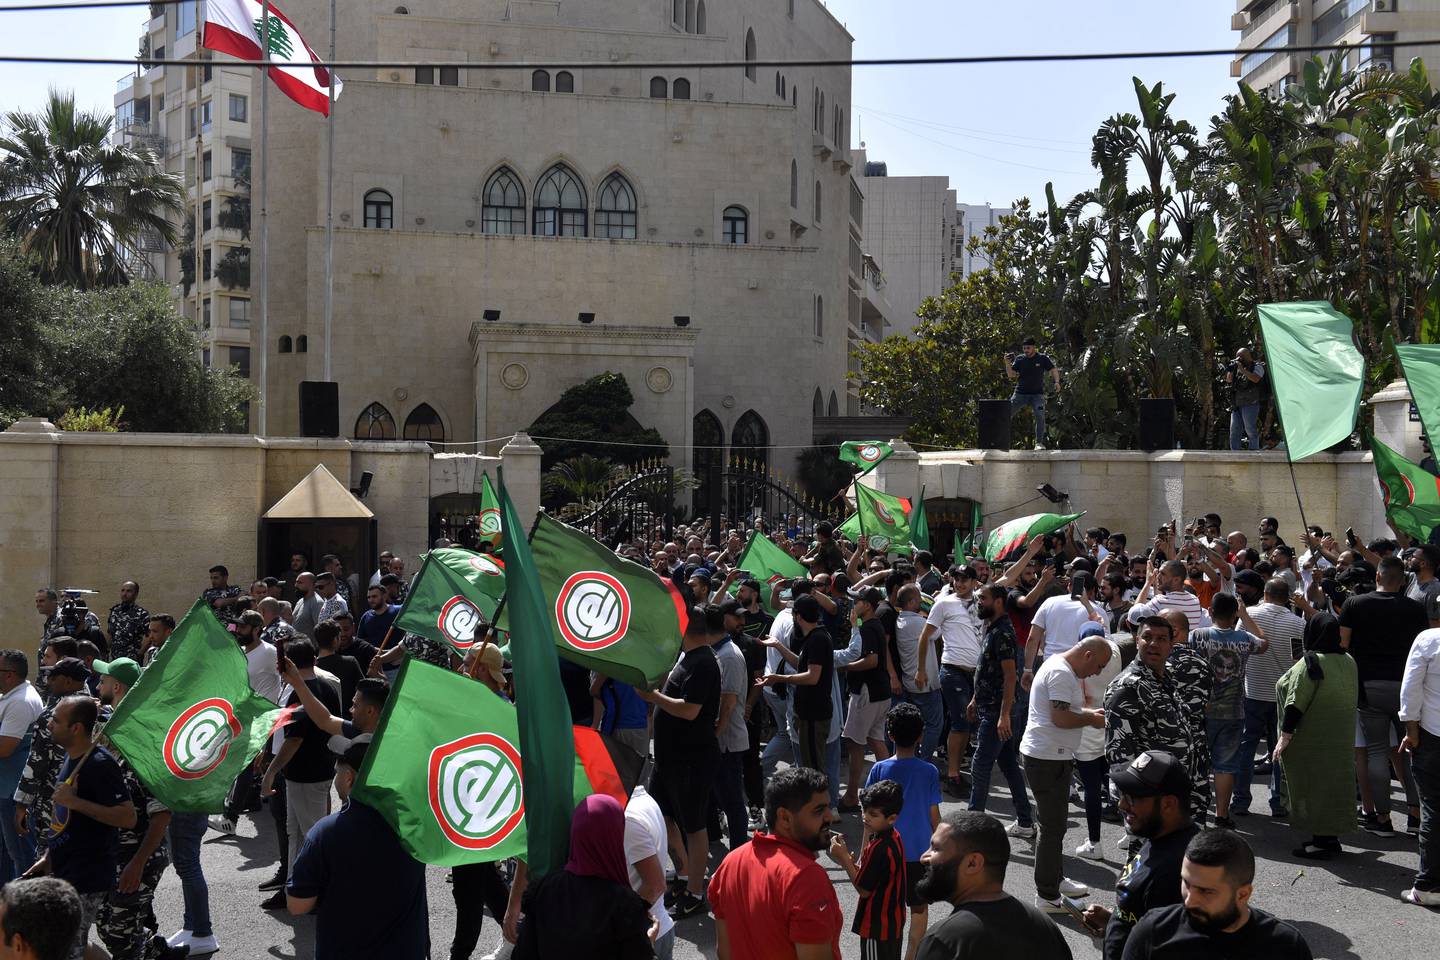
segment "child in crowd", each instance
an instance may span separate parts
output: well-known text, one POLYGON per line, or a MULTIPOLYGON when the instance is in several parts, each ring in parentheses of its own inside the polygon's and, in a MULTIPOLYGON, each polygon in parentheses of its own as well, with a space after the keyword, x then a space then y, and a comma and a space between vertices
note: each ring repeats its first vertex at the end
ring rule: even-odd
POLYGON ((941 791, 938 770, 933 764, 916 756, 917 747, 925 731, 925 720, 919 708, 911 703, 898 703, 887 713, 887 736, 895 745, 895 755, 891 758, 875 763, 869 771, 866 786, 885 780, 895 781, 900 786, 903 802, 896 824, 906 854, 905 875, 906 900, 911 912, 909 940, 904 960, 914 960, 928 923, 928 905, 915 891, 924 870, 919 858, 929 848, 931 835, 940 822, 941 791))
POLYGON ((881 780, 859 792, 865 830, 861 858, 857 866, 841 834, 834 834, 830 847, 831 857, 844 868, 860 897, 852 929, 861 939, 860 960, 900 960, 906 911, 906 868, 904 842, 895 828, 904 800, 900 785, 892 780, 881 780))

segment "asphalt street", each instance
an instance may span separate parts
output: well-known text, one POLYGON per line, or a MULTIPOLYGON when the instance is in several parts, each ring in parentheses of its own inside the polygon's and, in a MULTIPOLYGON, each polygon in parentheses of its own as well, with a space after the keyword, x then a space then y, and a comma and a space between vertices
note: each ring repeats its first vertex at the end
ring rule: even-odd
MULTIPOLYGON (((1329 862, 1302 862, 1289 853, 1301 840, 1289 827, 1258 813, 1237 821, 1260 861, 1253 903, 1294 924, 1307 939, 1316 957, 1337 960, 1399 960, 1437 956, 1436 937, 1440 935, 1440 913, 1405 904, 1397 896, 1409 887, 1418 863, 1415 839, 1402 834, 1387 840, 1360 833, 1343 838, 1345 855, 1329 862)), ((273 872, 276 853, 271 818, 264 812, 242 818, 238 837, 207 834, 204 862, 221 957, 305 959, 313 957, 313 920, 262 910, 256 885, 273 872)), ((1091 902, 1113 906, 1113 886, 1122 863, 1115 841, 1123 834, 1121 826, 1103 824, 1104 864, 1068 856, 1084 838, 1084 812, 1072 806, 1067 842, 1066 875, 1092 886, 1091 902)), ((446 870, 429 868, 428 881, 432 958, 448 957, 455 912, 446 870)), ((688 919, 677 926, 676 958, 714 957, 713 921, 706 917, 688 919)), ((1015 839, 1005 889, 1020 898, 1033 899, 1033 846, 1015 839)), ((155 907, 165 935, 175 932, 181 921, 180 884, 171 869, 162 882, 155 907)), ((858 957, 858 940, 848 931, 857 898, 839 868, 823 855, 821 860, 835 883, 848 922, 841 949, 845 958, 858 957)), ((1097 942, 1064 917, 1058 919, 1077 960, 1098 957, 1097 942)), ((989 809, 1008 823, 1011 817, 1007 790, 993 786, 989 809)), ((476 958, 485 955, 497 945, 500 927, 487 917, 476 958)), ((841 826, 854 850, 860 833, 858 815, 845 816, 841 826)), ((1257 776, 1253 810, 1268 810, 1268 788, 1257 776)), ((386 877, 373 877, 373 895, 377 902, 386 896, 386 877)), ((932 917, 944 917, 950 909, 944 904, 931 907, 932 917)), ((1397 822, 1403 825, 1403 796, 1396 795, 1397 822)), ((941 812, 962 806, 947 802, 941 812)))

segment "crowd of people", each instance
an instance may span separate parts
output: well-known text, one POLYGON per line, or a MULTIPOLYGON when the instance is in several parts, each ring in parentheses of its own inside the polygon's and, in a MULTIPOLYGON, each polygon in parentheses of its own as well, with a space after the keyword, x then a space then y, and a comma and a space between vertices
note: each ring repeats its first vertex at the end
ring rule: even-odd
MULTIPOLYGON (((770 533, 807 573, 763 582, 738 566, 748 531, 692 526, 670 541, 635 538, 617 549, 673 584, 691 610, 674 669, 651 691, 560 661, 571 716, 648 759, 627 803, 592 795, 575 810, 565 867, 530 883, 524 862, 454 867, 452 960, 473 956, 487 910, 503 932, 495 957, 671 957, 679 923, 711 923, 721 960, 839 958, 844 916, 823 853, 860 898, 850 926, 867 958, 1070 957, 1057 917, 1094 934, 1106 960, 1212 956, 1309 958, 1297 929, 1251 903, 1256 858, 1236 824, 1252 814, 1254 776, 1269 774, 1269 817, 1294 831, 1297 859, 1340 858, 1358 834, 1417 836, 1420 869, 1401 899, 1440 907, 1440 547, 1305 530, 1288 546, 1274 518, 1262 519, 1253 537, 1211 515, 1163 526, 1138 549, 1117 531, 1071 528, 1035 538, 999 562, 959 556, 947 568, 926 551, 882 552, 840 539, 828 525, 770 533), (1109 908, 1065 872, 1067 857, 1102 861, 1101 823, 1124 823, 1123 868, 1109 908), (1034 902, 1005 893, 1014 845, 1033 855, 1034 902), (986 812, 997 765, 1011 799, 1009 824, 986 812), (1072 848, 1066 826, 1072 803, 1084 811, 1084 835, 1072 848), (862 839, 854 852, 836 825, 850 816, 862 839), (1391 809, 1397 780, 1406 806, 1391 809)), ((35 595, 43 626, 36 655, 0 650, 0 797, 5 886, 0 898, 3 938, 44 959, 83 956, 92 928, 114 958, 194 957, 218 951, 199 846, 207 830, 232 835, 240 818, 269 809, 278 848, 259 908, 316 914, 316 957, 426 958, 431 949, 424 873, 379 814, 349 795, 401 661, 408 656, 464 672, 502 697, 511 694, 507 664, 495 644, 477 644, 463 660, 442 644, 390 630, 407 590, 403 560, 386 554, 366 583, 329 555, 315 574, 299 553, 284 573, 238 588, 218 565, 201 597, 235 636, 258 694, 296 708, 214 816, 166 811, 116 752, 92 744, 93 733, 175 629, 175 618, 140 607, 140 586, 127 580, 106 620, 46 588, 35 595), (184 927, 167 938, 156 928, 153 893, 171 864, 183 889, 184 927), (378 867, 388 892, 352 909, 378 867)))

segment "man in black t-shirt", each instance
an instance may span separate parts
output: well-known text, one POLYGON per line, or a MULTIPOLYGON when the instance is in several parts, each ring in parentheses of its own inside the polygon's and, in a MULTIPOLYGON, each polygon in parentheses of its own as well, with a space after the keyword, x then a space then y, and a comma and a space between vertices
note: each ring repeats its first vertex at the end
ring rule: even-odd
POLYGON ((705 909, 704 886, 708 851, 707 812, 720 757, 716 729, 721 691, 721 671, 710 640, 724 631, 723 616, 716 605, 692 606, 679 658, 660 691, 636 689, 637 695, 657 708, 654 715, 654 764, 648 788, 664 814, 677 880, 686 879, 686 888, 675 892, 675 915, 677 919, 705 909))
POLYGON ((1150 750, 1110 769, 1111 780, 1121 792, 1120 807, 1128 833, 1145 840, 1123 870, 1116 887, 1116 906, 1113 912, 1096 904, 1086 908, 1084 923, 1096 932, 1103 932, 1103 960, 1120 960, 1132 928, 1149 910, 1181 902, 1181 865, 1187 845, 1200 830, 1188 815, 1191 781, 1185 764, 1166 751, 1150 750))
POLYGON ((926 869, 915 890, 928 903, 950 902, 954 912, 927 932, 918 949, 917 960, 1072 960, 1071 952, 1056 923, 1036 908, 1004 892, 1004 880, 1010 853, 1009 840, 1000 821, 985 812, 958 811, 947 814, 933 832, 929 849, 919 858, 926 869))
POLYGON ((1223 827, 1199 832, 1188 844, 1181 869, 1182 903, 1149 911, 1133 929, 1123 951, 1123 960, 1213 960, 1219 956, 1231 960, 1311 960, 1312 954, 1305 940, 1294 927, 1249 904, 1253 890, 1254 854, 1240 835, 1223 827))
POLYGON ((829 634, 820 624, 822 613, 819 601, 806 593, 793 602, 791 610, 794 623, 794 652, 776 640, 767 640, 766 644, 776 650, 797 672, 790 674, 767 673, 759 682, 763 685, 789 684, 794 686, 793 715, 796 738, 796 752, 800 765, 824 772, 829 729, 833 711, 831 692, 834 664, 832 642, 829 634))
POLYGON ((1024 407, 1031 407, 1035 421, 1036 449, 1044 449, 1046 440, 1045 401, 1045 374, 1050 374, 1057 394, 1060 387, 1060 376, 1058 368, 1048 356, 1039 352, 1034 337, 1026 337, 1022 344, 1022 355, 1005 354, 1005 364, 1007 376, 1016 383, 1011 399, 1012 413, 1024 407))
POLYGON ((328 619, 317 624, 315 636, 317 647, 316 667, 338 677, 340 684, 340 701, 344 719, 350 719, 350 711, 355 689, 364 674, 355 658, 337 651, 341 629, 337 619, 328 619))
POLYGON ((863 778, 862 769, 866 744, 874 753, 877 761, 887 759, 885 723, 891 700, 889 674, 887 667, 887 646, 884 628, 877 616, 884 597, 877 587, 867 587, 855 600, 853 614, 861 639, 860 658, 843 667, 848 673, 849 707, 842 735, 850 742, 849 773, 846 792, 838 806, 842 812, 859 810, 857 794, 863 778))

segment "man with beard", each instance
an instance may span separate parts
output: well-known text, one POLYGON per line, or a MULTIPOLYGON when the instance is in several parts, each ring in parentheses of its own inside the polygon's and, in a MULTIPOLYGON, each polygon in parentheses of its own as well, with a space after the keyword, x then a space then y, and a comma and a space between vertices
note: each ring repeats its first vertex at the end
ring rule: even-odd
POLYGON ((825 774, 807 767, 790 767, 772 778, 766 788, 766 832, 757 832, 750 842, 729 853, 710 879, 708 894, 714 918, 718 960, 840 960, 839 941, 844 919, 834 888, 825 869, 816 862, 816 854, 830 845, 830 788, 825 774))
POLYGON ((1004 880, 1010 853, 1008 840, 999 819, 981 812, 957 811, 947 814, 933 832, 928 850, 920 858, 926 869, 916 891, 929 903, 950 902, 955 909, 947 918, 929 930, 920 946, 917 960, 955 960, 984 957, 989 960, 1068 960, 1073 955, 1058 927, 1039 910, 1004 892, 1004 880))
POLYGON ((1117 883, 1115 911, 1094 904, 1086 909, 1083 922, 1097 933, 1103 932, 1103 960, 1120 960, 1132 928, 1149 910, 1180 902, 1181 863, 1186 847, 1199 830, 1188 814, 1191 783, 1183 763, 1168 752, 1155 750, 1143 752, 1128 763, 1111 767, 1111 780, 1121 792, 1120 806, 1128 832, 1144 841, 1135 855, 1129 860, 1117 883))
POLYGON ((43 854, 48 843, 51 818, 51 797, 56 781, 56 773, 64 762, 66 752, 54 739, 50 731, 51 721, 59 701, 64 697, 84 690, 90 672, 77 657, 62 658, 50 668, 46 706, 35 722, 31 749, 14 794, 16 832, 30 837, 36 848, 36 855, 43 854))
POLYGON ((973 764, 969 809, 983 812, 986 806, 993 765, 998 762, 1009 787, 1017 819, 1007 831, 1008 835, 1030 840, 1036 835, 1017 751, 1028 711, 1028 698, 1018 685, 1021 654, 1007 610, 1007 593, 1004 587, 991 584, 980 589, 977 611, 986 625, 974 694, 967 708, 977 726, 977 744, 973 764))
POLYGON ((139 658, 141 642, 146 632, 150 615, 148 611, 137 603, 139 587, 135 581, 127 580, 120 586, 120 602, 110 608, 108 619, 110 653, 112 657, 139 658))
POLYGON ((1148 912, 1132 930, 1122 955, 1122 960, 1208 960, 1218 957, 1239 960, 1262 957, 1266 960, 1311 960, 1312 953, 1297 929, 1248 903, 1253 892, 1254 854, 1238 833, 1223 829, 1210 829, 1197 834, 1187 846, 1181 868, 1181 903, 1148 912))

